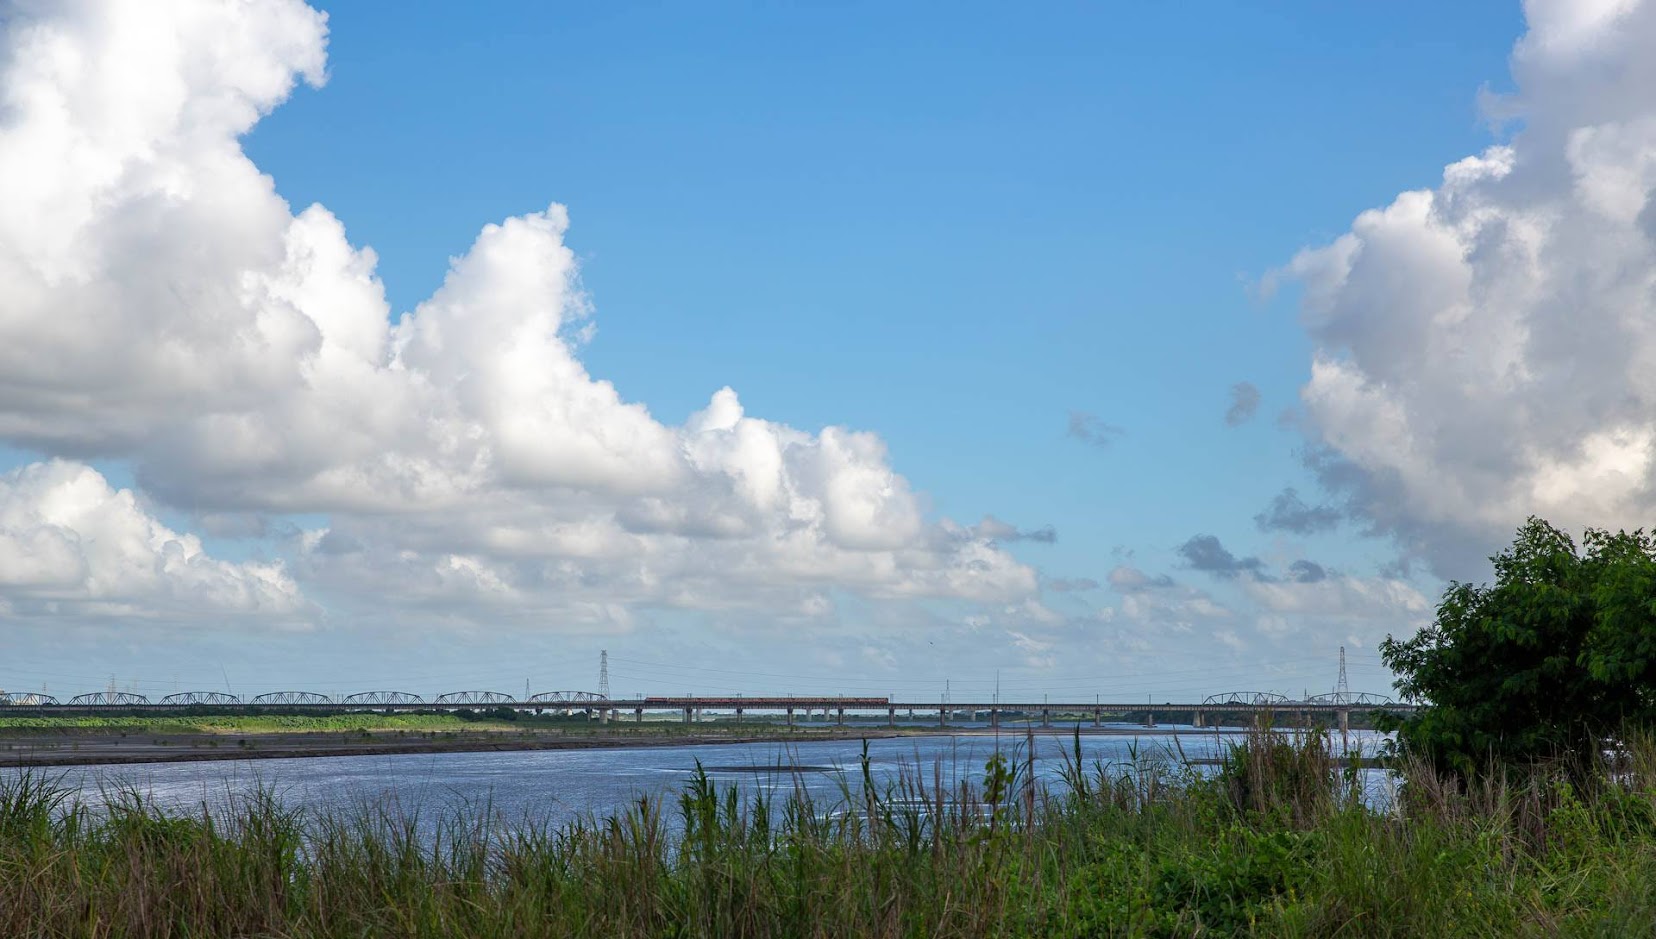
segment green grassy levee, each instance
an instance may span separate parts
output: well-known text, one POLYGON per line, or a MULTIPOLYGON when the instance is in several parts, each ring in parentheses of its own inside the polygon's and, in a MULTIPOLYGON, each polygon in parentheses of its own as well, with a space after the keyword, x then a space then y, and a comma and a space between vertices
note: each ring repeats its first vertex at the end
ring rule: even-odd
POLYGON ((146 733, 289 733, 309 731, 326 732, 373 730, 439 731, 446 730, 516 729, 517 725, 511 722, 488 720, 466 720, 452 715, 352 713, 331 715, 187 715, 161 717, 135 716, 0 716, 0 732, 11 730, 135 730, 146 733))

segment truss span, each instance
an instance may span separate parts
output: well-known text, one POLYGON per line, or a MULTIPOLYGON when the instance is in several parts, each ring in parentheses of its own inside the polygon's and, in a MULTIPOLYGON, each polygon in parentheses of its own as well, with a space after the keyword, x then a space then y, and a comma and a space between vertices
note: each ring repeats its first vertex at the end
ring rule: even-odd
POLYGON ((551 691, 533 695, 528 701, 535 703, 562 705, 587 704, 604 701, 607 699, 597 693, 580 691, 551 691))
POLYGON ((238 696, 221 692, 206 691, 202 692, 183 692, 170 694, 162 698, 160 703, 166 705, 203 706, 239 706, 243 704, 242 699, 238 696))
POLYGON ((1220 707, 1235 706, 1258 708, 1291 708, 1296 705, 1313 705, 1321 707, 1382 708, 1397 707, 1396 702, 1387 696, 1369 693, 1336 692, 1310 696, 1303 699, 1296 699, 1269 692, 1232 692, 1224 694, 1208 696, 1203 702, 1204 706, 1220 707))
POLYGON ((259 705, 330 705, 335 703, 332 697, 318 693, 297 691, 279 691, 259 695, 252 699, 252 704, 259 705))
POLYGON ((1357 707, 1390 707, 1397 703, 1387 696, 1369 693, 1332 692, 1313 696, 1307 699, 1308 703, 1328 705, 1343 705, 1357 707))
POLYGON ((341 703, 348 705, 415 705, 425 703, 422 697, 416 694, 399 691, 369 691, 349 695, 343 698, 341 703))
POLYGON ((146 697, 135 693, 115 691, 103 691, 78 695, 71 698, 68 704, 74 706, 127 706, 146 705, 150 703, 146 697))
POLYGON ((516 699, 511 695, 499 692, 489 691, 464 691, 441 694, 433 702, 440 705, 502 705, 514 703, 516 699))
POLYGON ((1212 706, 1232 706, 1239 705, 1251 707, 1270 707, 1291 704, 1291 700, 1283 695, 1267 692, 1253 692, 1233 692, 1208 696, 1202 704, 1212 706))
POLYGON ((31 707, 56 705, 60 702, 54 697, 45 693, 23 692, 0 692, 0 706, 8 706, 31 707))

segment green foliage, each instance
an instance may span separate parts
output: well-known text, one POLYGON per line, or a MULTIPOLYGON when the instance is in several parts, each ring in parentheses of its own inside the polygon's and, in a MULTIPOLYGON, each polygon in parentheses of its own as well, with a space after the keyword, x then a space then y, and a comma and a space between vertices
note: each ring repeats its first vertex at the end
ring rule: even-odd
POLYGON ((62 777, 51 777, 27 771, 0 787, 0 839, 11 841, 24 841, 44 838, 50 835, 63 806, 74 793, 62 784, 62 777))
POLYGON ((1214 852, 1187 859, 1164 861, 1150 893, 1153 906, 1165 919, 1186 915, 1220 934, 1240 934, 1257 925, 1280 900, 1314 880, 1315 840, 1301 832, 1240 829, 1231 833, 1214 852))
POLYGON ((997 751, 985 762, 983 799, 991 806, 999 808, 1006 802, 1016 783, 1016 770, 1009 762, 1005 754, 997 751))
POLYGON ((1359 779, 1354 772, 1342 772, 1337 765, 1329 739, 1320 733, 1276 734, 1262 734, 1228 746, 1214 782, 1228 798, 1228 804, 1236 813, 1277 814, 1290 821, 1302 821, 1326 813, 1330 798, 1357 799, 1360 791, 1359 779))
POLYGON ((329 715, 214 715, 167 717, 97 716, 0 716, 0 730, 92 732, 102 730, 139 730, 151 734, 298 732, 332 732, 372 730, 434 731, 485 728, 504 725, 492 714, 467 720, 452 714, 399 714, 352 713, 329 715))
POLYGON ((1643 532, 1588 531, 1579 550, 1567 534, 1534 517, 1520 529, 1512 546, 1493 559, 1497 579, 1493 585, 1450 584, 1442 597, 1435 622, 1409 640, 1388 639, 1381 647, 1383 658, 1399 677, 1398 687, 1405 700, 1429 705, 1397 726, 1402 751, 1424 756, 1442 771, 1468 776, 1492 765, 1511 766, 1562 758, 1593 763, 1612 733, 1626 725, 1649 726, 1656 718, 1656 541, 1643 532))

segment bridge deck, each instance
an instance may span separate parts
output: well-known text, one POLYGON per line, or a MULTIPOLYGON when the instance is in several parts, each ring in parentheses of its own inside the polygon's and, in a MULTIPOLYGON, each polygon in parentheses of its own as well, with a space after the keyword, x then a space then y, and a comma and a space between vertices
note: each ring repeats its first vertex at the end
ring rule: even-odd
MULTIPOLYGON (((492 708, 545 711, 680 711, 685 710, 802 711, 808 709, 853 712, 935 712, 1110 713, 1171 712, 1236 713, 1329 713, 1382 710, 1410 714, 1417 708, 1406 704, 1372 704, 1287 701, 1267 704, 1176 702, 974 702, 896 701, 874 698, 795 697, 658 697, 564 702, 520 700, 483 705, 492 708)), ((215 708, 232 708, 243 711, 334 713, 344 711, 414 711, 455 710, 463 706, 433 701, 372 703, 338 701, 319 703, 212 705, 167 703, 101 704, 0 704, 0 713, 61 714, 104 712, 176 713, 215 708)))

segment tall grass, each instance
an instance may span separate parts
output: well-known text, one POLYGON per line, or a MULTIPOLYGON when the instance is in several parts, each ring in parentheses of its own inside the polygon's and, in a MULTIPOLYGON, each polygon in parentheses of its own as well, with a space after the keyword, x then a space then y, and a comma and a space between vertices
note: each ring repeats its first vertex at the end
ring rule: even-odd
POLYGON ((1405 766, 1398 798, 1377 806, 1321 736, 1260 733, 1235 746, 1213 773, 1143 756, 1118 765, 1084 764, 1077 739, 1055 786, 1040 787, 1020 754, 959 778, 941 766, 910 766, 883 783, 864 765, 832 800, 812 795, 798 778, 775 794, 720 785, 699 769, 676 799, 642 799, 612 816, 558 827, 501 817, 487 802, 463 805, 432 817, 383 805, 315 815, 291 810, 266 790, 188 814, 163 811, 134 792, 112 794, 100 810, 83 805, 54 777, 28 773, 0 782, 0 936, 198 937, 525 936, 751 937, 1651 935, 1656 924, 1656 743, 1635 738, 1614 774, 1583 790, 1547 768, 1463 785, 1405 766))

